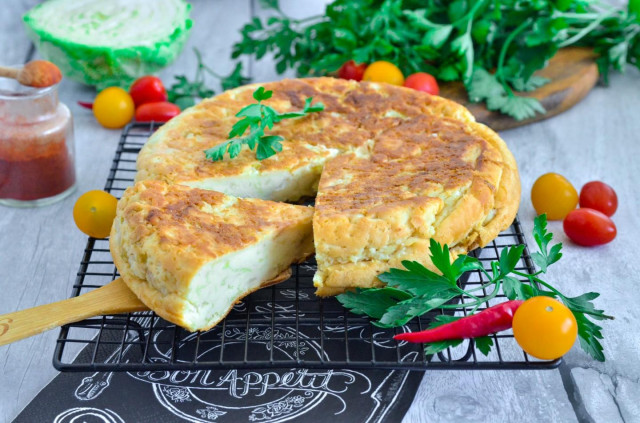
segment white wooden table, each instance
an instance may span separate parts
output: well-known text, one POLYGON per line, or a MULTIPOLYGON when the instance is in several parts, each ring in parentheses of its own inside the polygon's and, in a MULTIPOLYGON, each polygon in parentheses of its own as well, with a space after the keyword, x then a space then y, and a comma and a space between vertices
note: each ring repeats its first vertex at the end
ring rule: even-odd
MULTIPOLYGON (((562 173, 578 187, 590 180, 605 180, 617 190, 621 206, 614 217, 619 235, 610 245, 590 249, 574 246, 566 239, 558 222, 551 223, 550 228, 565 245, 565 257, 551 269, 547 278, 569 294, 576 294, 593 290, 603 294, 596 304, 615 316, 616 320, 604 323, 606 363, 596 363, 576 346, 565 357, 565 363, 558 371, 427 372, 405 420, 411 422, 470 421, 514 422, 569 421, 640 422, 640 305, 640 278, 635 260, 637 239, 640 235, 638 175, 640 171, 640 72, 631 68, 626 75, 613 74, 610 88, 596 87, 582 103, 571 110, 550 120, 502 133, 519 164, 523 188, 520 216, 526 232, 530 233, 534 213, 529 198, 530 187, 539 175, 551 171, 562 173)), ((75 105, 77 100, 91 100, 95 94, 92 89, 65 80, 60 87, 60 97, 71 109, 75 119, 78 189, 74 195, 53 206, 33 210, 0 208, 0 314, 63 299, 69 296, 86 239, 73 225, 72 205, 80 194, 91 189, 102 189, 119 136, 119 131, 102 129, 91 114, 75 105)), ((196 62, 191 47, 196 45, 202 52, 206 63, 220 73, 229 73, 233 66, 229 59, 232 42, 238 39, 238 29, 253 16, 263 14, 256 0, 193 1, 194 28, 189 43, 177 61, 160 75, 167 84, 175 74, 193 74, 196 62)), ((0 348, 0 422, 9 422, 57 373, 51 363, 57 330, 0 348)), ((20 16, 36 2, 32 0, 4 0, 0 12, 0 64, 19 64, 36 55, 23 29, 20 16)), ((283 9, 294 16, 302 17, 322 11, 324 1, 281 1, 283 9)), ((244 64, 255 82, 278 79, 270 60, 244 64)))

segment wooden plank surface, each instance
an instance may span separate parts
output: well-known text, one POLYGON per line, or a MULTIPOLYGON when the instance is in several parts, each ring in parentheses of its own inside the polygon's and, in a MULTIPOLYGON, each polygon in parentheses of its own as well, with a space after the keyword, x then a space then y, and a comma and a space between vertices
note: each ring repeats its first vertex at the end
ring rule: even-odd
MULTIPOLYGON (((534 214, 528 196, 535 178, 548 170, 563 173, 578 187, 589 180, 602 179, 615 187, 620 199, 620 207, 614 218, 620 235, 611 245, 592 249, 576 247, 565 239, 559 222, 549 226, 565 244, 565 258, 550 270, 548 279, 570 294, 596 290, 603 294, 596 304, 614 314, 618 319, 604 323, 607 363, 595 363, 576 347, 566 356, 566 371, 522 372, 431 372, 426 374, 404 422, 475 421, 575 421, 576 415, 582 420, 615 421, 618 416, 628 420, 637 408, 638 381, 640 377, 640 330, 635 323, 640 317, 635 301, 640 301, 639 276, 633 268, 636 239, 640 233, 640 219, 637 214, 640 199, 636 187, 639 154, 640 72, 631 69, 626 75, 613 74, 610 88, 597 87, 576 107, 550 120, 501 133, 519 162, 523 191, 520 215, 526 232, 530 231, 534 214), (605 382, 593 385, 594 375, 605 382)), ((94 90, 65 80, 60 88, 61 98, 71 109, 75 117, 76 145, 79 178, 78 191, 68 199, 51 207, 31 210, 0 208, 0 293, 0 314, 65 298, 69 295, 86 239, 74 226, 71 214, 73 204, 80 193, 103 187, 120 132, 100 128, 90 113, 74 105, 76 100, 93 98, 94 90)), ((232 42, 238 39, 238 30, 248 19, 252 11, 263 16, 256 1, 243 0, 193 1, 195 26, 189 44, 175 64, 160 74, 167 83, 174 74, 192 74, 196 62, 190 46, 199 46, 208 65, 221 73, 228 73, 233 67, 228 58, 232 42)), ((56 373, 50 363, 57 333, 52 331, 0 349, 0 422, 9 422, 56 373)), ((30 45, 17 21, 32 2, 10 0, 4 2, 0 22, 0 64, 25 60, 30 45)), ((303 17, 322 10, 324 1, 281 0, 283 9, 295 16, 303 17)), ((266 59, 258 63, 246 63, 256 82, 277 79, 271 63, 266 59)))
POLYGON ((558 371, 504 371, 500 372, 468 371, 439 371, 426 373, 412 405, 402 423, 487 422, 498 423, 525 422, 529 423, 548 422, 574 422, 578 421, 564 390, 558 371))

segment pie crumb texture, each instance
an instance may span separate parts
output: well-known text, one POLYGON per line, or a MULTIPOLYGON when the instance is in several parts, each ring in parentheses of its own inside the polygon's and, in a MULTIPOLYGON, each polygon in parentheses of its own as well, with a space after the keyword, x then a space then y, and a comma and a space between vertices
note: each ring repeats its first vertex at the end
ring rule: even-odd
POLYGON ((149 140, 139 155, 137 181, 156 179, 169 183, 214 190, 237 196, 278 201, 296 201, 305 196, 317 195, 313 231, 318 269, 314 279, 318 296, 335 295, 351 288, 381 286, 376 276, 392 267, 401 267, 402 260, 415 260, 431 267, 428 248, 430 238, 449 245, 454 256, 485 245, 511 224, 516 214, 520 197, 519 176, 514 158, 497 134, 475 120, 468 110, 455 102, 410 89, 383 84, 348 81, 331 78, 310 78, 244 86, 204 101, 163 126, 149 140), (239 119, 233 115, 244 106, 253 102, 252 93, 260 85, 273 92, 273 97, 264 103, 282 112, 302 109, 307 96, 325 104, 325 110, 299 119, 286 120, 276 124, 270 134, 284 136, 283 151, 265 160, 256 160, 254 151, 245 148, 236 159, 212 162, 205 159, 204 150, 226 141, 230 128, 239 119))

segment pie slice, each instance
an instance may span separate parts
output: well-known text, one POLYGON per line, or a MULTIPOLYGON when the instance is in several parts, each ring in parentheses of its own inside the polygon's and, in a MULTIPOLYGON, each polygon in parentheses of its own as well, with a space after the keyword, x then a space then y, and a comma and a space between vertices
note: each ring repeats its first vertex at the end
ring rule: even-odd
POLYGON ((119 202, 110 238, 110 249, 116 265, 126 284, 145 304, 163 318, 192 331, 209 329, 223 319, 237 301, 255 290, 286 279, 292 263, 304 261, 314 250, 312 228, 313 208, 255 199, 239 199, 225 194, 155 181, 143 181, 127 189, 119 202))

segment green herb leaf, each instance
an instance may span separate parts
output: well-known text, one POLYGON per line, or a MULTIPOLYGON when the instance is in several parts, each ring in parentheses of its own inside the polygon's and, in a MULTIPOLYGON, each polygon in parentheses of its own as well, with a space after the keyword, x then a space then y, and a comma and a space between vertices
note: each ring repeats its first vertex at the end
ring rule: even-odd
POLYGON ((433 355, 443 351, 448 348, 452 348, 462 344, 463 340, 459 339, 460 340, 448 340, 430 343, 425 344, 425 354, 429 355, 433 355))
POLYGON ((223 90, 229 90, 246 84, 250 82, 250 78, 242 76, 242 72, 243 68, 242 62, 238 62, 235 67, 231 74, 225 77, 221 78, 220 82, 223 90))
POLYGON ((252 150, 256 149, 256 159, 261 160, 269 158, 282 150, 283 137, 278 135, 264 135, 265 129, 272 129, 274 124, 285 119, 303 117, 311 113, 324 110, 324 105, 320 103, 312 104, 312 98, 306 98, 304 109, 300 111, 281 114, 272 108, 263 104, 262 101, 270 99, 274 93, 261 86, 253 92, 253 98, 259 103, 246 105, 235 116, 243 119, 236 122, 229 133, 229 140, 204 151, 205 157, 210 160, 215 161, 223 160, 226 152, 231 159, 237 157, 241 150, 243 145, 247 145, 252 150), (251 130, 248 135, 243 136, 247 129, 251 130))
POLYGON ((373 323, 381 327, 394 327, 403 325, 415 317, 420 316, 443 305, 460 294, 456 290, 451 289, 447 291, 440 291, 434 296, 425 295, 425 296, 408 299, 390 307, 378 321, 373 323))
POLYGON ((504 88, 494 75, 491 74, 483 68, 475 67, 471 80, 467 85, 468 94, 471 102, 480 102, 488 99, 497 97, 500 98, 506 96, 506 92, 504 88))
POLYGON ((521 258, 524 250, 525 245, 518 245, 511 247, 506 247, 502 249, 499 259, 500 271, 501 276, 505 276, 513 272, 521 258))
POLYGON ((489 356, 488 355, 491 350, 491 348, 494 344, 493 340, 491 337, 487 336, 482 336, 484 337, 480 337, 474 338, 475 347, 485 356, 489 356))
POLYGON ((549 249, 548 246, 553 238, 553 234, 547 231, 547 219, 546 214, 538 215, 534 220, 533 236, 540 251, 532 253, 531 256, 536 265, 540 268, 543 273, 547 271, 548 266, 558 261, 562 256, 561 249, 563 244, 559 243, 554 245, 549 249))
POLYGON ((513 277, 509 276, 504 276, 503 281, 502 290, 509 300, 513 300, 517 299, 524 300, 529 298, 535 295, 531 286, 527 285, 523 283, 519 280, 513 277))
POLYGON ((578 335, 581 348, 597 361, 605 362, 605 357, 603 351, 603 347, 599 340, 603 340, 603 336, 601 332, 602 328, 589 320, 587 318, 584 314, 573 312, 578 325, 578 335))
POLYGON ((456 273, 458 273, 458 278, 464 273, 469 271, 476 270, 483 270, 484 268, 481 262, 477 258, 466 255, 461 255, 453 262, 452 267, 456 269, 456 273))
POLYGON ((423 296, 429 294, 434 295, 451 290, 452 286, 449 280, 442 276, 428 269, 418 262, 412 261, 403 261, 402 263, 406 270, 392 268, 388 271, 379 275, 378 278, 389 286, 395 287, 411 293, 416 296, 423 296))
POLYGON ((432 238, 430 241, 430 248, 431 260, 434 265, 450 283, 450 284, 455 285, 461 273, 460 270, 452 266, 450 253, 447 245, 442 245, 432 238))
POLYGON ((440 314, 435 316, 433 320, 429 323, 428 328, 431 329, 441 326, 445 324, 451 323, 458 320, 462 318, 464 316, 455 316, 444 314, 440 314))
POLYGON ((526 80, 523 78, 515 78, 511 81, 513 86, 515 90, 520 91, 532 91, 548 83, 550 79, 545 78, 533 75, 530 78, 526 80))
POLYGON ((576 297, 563 297, 562 300, 574 313, 579 313, 588 314, 592 318, 597 320, 612 319, 612 317, 604 314, 604 310, 596 309, 592 301, 601 295, 599 293, 589 292, 576 297))
POLYGON ((263 136, 259 138, 258 149, 257 147, 256 156, 259 160, 263 160, 270 157, 274 155, 278 152, 282 151, 282 144, 279 142, 285 139, 281 136, 277 135, 273 135, 271 136, 263 136))
POLYGON ((271 90, 267 91, 265 89, 262 85, 254 91, 253 96, 254 99, 259 102, 269 99, 272 97, 273 93, 271 90))
POLYGON ((511 116, 518 120, 523 120, 533 118, 538 113, 544 114, 546 111, 540 102, 536 99, 531 97, 507 96, 506 101, 497 108, 499 110, 503 113, 511 116))
POLYGON ((188 96, 184 96, 182 97, 178 97, 173 100, 173 103, 181 109, 179 110, 184 110, 195 105, 195 101, 193 97, 188 96))
POLYGON ((279 0, 258 0, 262 8, 269 9, 280 10, 279 4, 279 0))
POLYGON ((355 292, 347 292, 336 296, 337 300, 346 308, 356 314, 365 314, 374 318, 379 319, 386 313, 389 308, 394 306, 399 302, 412 298, 412 296, 399 289, 387 287, 383 288, 357 289, 355 292))
POLYGON ((433 48, 438 49, 442 47, 449 38, 453 30, 453 25, 438 25, 437 27, 428 31, 423 37, 421 42, 423 46, 429 46, 433 48))

